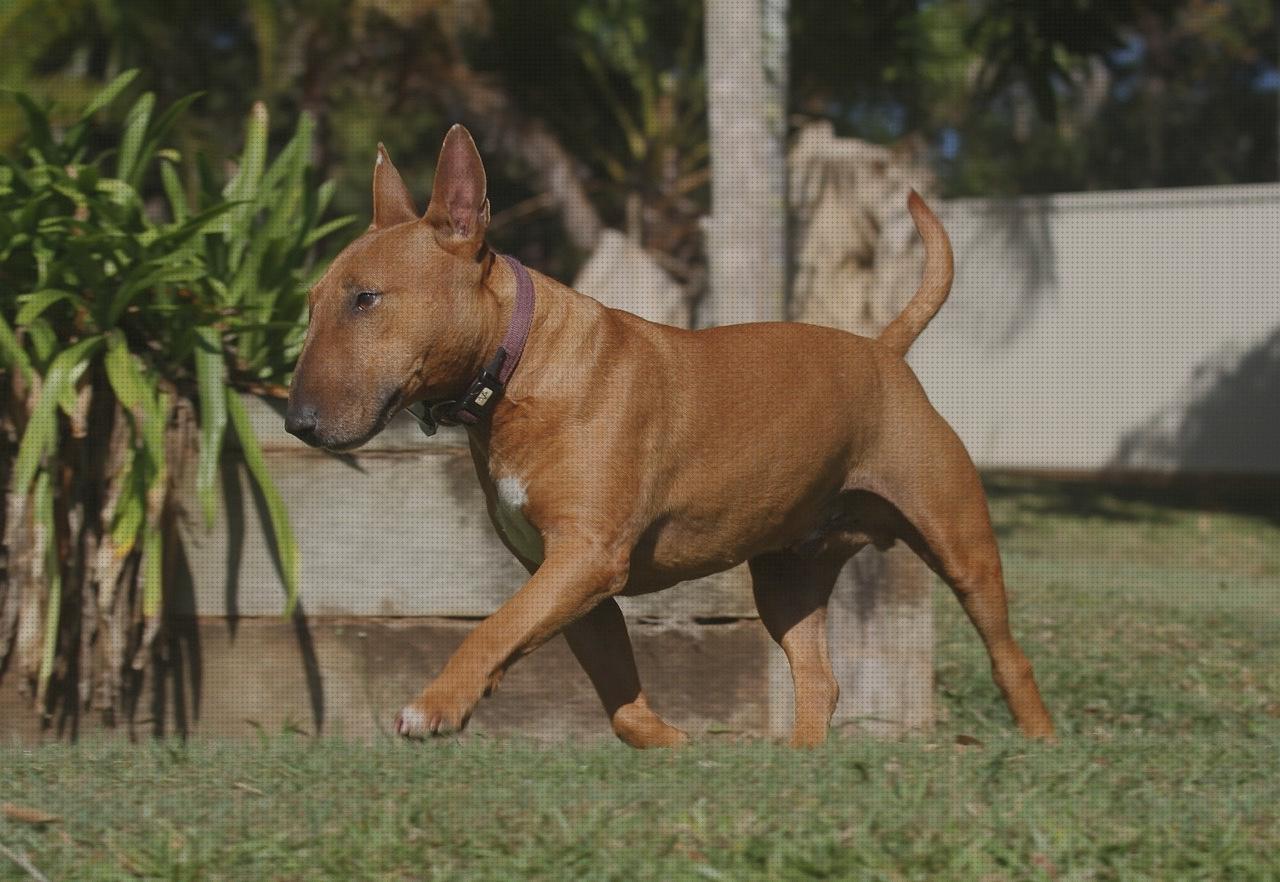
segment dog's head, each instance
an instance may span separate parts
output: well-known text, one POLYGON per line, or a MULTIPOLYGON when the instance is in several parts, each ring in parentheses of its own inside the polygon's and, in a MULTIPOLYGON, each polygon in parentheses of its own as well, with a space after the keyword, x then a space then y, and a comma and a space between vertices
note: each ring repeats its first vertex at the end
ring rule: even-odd
POLYGON ((285 428, 308 444, 333 450, 352 450, 375 436, 402 406, 418 399, 449 397, 467 384, 481 362, 492 316, 482 278, 487 252, 484 240, 489 218, 485 171, 473 141, 466 129, 456 124, 443 141, 428 210, 419 218, 411 195, 381 144, 373 170, 373 220, 368 230, 341 252, 311 292, 309 326, 290 389, 285 428))

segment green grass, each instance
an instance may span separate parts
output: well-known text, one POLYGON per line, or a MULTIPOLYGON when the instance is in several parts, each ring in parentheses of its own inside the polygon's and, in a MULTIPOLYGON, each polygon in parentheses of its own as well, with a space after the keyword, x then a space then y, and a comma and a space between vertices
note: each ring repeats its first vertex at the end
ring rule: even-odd
MULTIPOLYGON (((108 741, 0 751, 0 800, 57 812, 62 821, 41 828, 0 819, 0 843, 25 854, 51 879, 563 879, 1280 880, 1280 510, 1249 504, 1208 504, 1171 493, 1106 491, 1004 477, 989 484, 1019 631, 1064 737, 1055 748, 1027 743, 1012 733, 975 636, 949 596, 938 596, 940 727, 928 737, 892 742, 840 737, 820 750, 797 752, 765 742, 710 737, 682 752, 638 753, 615 744, 542 746, 518 740, 471 740, 414 746, 388 741, 371 747, 282 735, 259 743, 165 742, 132 747, 108 741)), ((0 856, 0 880, 28 877, 0 856)))

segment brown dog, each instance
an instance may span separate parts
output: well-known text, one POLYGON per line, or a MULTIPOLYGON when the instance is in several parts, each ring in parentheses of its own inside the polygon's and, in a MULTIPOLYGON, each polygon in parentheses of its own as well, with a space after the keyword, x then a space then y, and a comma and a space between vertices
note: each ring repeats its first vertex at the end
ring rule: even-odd
POLYGON ((423 218, 381 145, 373 173, 373 225, 338 256, 311 293, 311 322, 290 393, 286 428, 310 444, 333 450, 355 449, 382 429, 398 409, 418 402, 469 401, 472 414, 451 403, 445 412, 467 423, 472 454, 494 526, 532 576, 512 598, 471 633, 440 674, 397 718, 397 731, 413 736, 459 730, 513 662, 561 631, 594 685, 620 739, 639 747, 680 744, 687 737, 650 709, 640 685, 617 596, 652 592, 749 561, 760 618, 790 660, 795 689, 794 744, 822 743, 838 696, 827 651, 826 606, 838 571, 863 545, 905 541, 952 587, 986 645, 994 676, 1019 727, 1030 736, 1053 735, 1029 662, 1010 633, 1000 561, 979 476, 958 437, 933 408, 902 356, 948 296, 952 277, 951 246, 938 220, 914 193, 909 205, 928 253, 923 285, 878 341, 805 324, 754 324, 690 331, 658 325, 603 305, 548 278, 498 258, 484 243, 489 214, 484 167, 468 132, 455 125, 443 143, 429 207, 423 218), (519 362, 504 391, 499 376, 519 362))

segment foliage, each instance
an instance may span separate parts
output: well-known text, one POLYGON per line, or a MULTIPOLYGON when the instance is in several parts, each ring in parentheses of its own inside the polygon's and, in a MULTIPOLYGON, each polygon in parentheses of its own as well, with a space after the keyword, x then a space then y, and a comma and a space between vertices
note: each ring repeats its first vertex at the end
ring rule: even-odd
POLYGON ((664 20, 654 15, 652 3, 635 0, 612 0, 579 8, 575 18, 574 43, 608 113, 604 118, 621 137, 606 137, 583 144, 589 161, 609 184, 606 193, 619 203, 604 208, 623 223, 636 240, 676 261, 691 262, 699 256, 698 217, 707 210, 706 186, 710 172, 706 122, 706 84, 702 69, 702 14, 696 3, 668 13, 664 20))
POLYGON ((126 655, 141 669, 160 625, 176 538, 174 495, 191 448, 198 449, 194 480, 207 518, 215 515, 221 448, 229 425, 264 496, 290 610, 296 600, 297 578, 293 536, 237 397, 239 389, 274 392, 286 381, 300 345, 316 242, 349 222, 349 217, 320 222, 333 191, 308 168, 313 124, 304 116, 290 140, 269 163, 266 108, 255 104, 235 173, 224 185, 208 162, 199 163, 191 191, 182 183, 187 164, 166 142, 196 94, 157 112, 154 93, 142 93, 125 114, 117 144, 99 150, 97 115, 128 90, 137 72, 122 73, 89 103, 63 132, 53 124, 48 109, 21 92, 14 97, 26 115, 26 138, 0 166, 0 360, 6 371, 5 429, 18 441, 9 466, 5 544, 14 556, 1 608, 23 612, 0 616, 0 659, 16 637, 19 667, 36 681, 37 703, 43 708, 57 658, 86 683, 95 679, 103 708, 114 708, 126 655), (42 644, 37 655, 28 618, 40 609, 29 597, 44 591, 42 644), (28 544, 34 551, 29 560, 16 553, 28 544), (99 663, 90 661, 97 636, 99 663))
POLYGON ((1274 5, 1261 0, 1233 3, 1155 1, 1151 2, 992 3, 992 14, 966 21, 966 43, 980 59, 965 117, 955 129, 955 152, 943 168, 955 193, 976 194, 1190 186, 1275 180, 1278 160, 1277 83, 1266 83, 1277 74, 1274 5))
POLYGON ((661 17, 651 14, 652 4, 629 0, 615 0, 595 6, 584 6, 576 12, 572 41, 577 54, 609 109, 627 152, 621 157, 600 156, 610 176, 634 189, 645 187, 647 178, 672 174, 664 166, 673 162, 686 166, 706 159, 702 117, 706 110, 705 81, 702 69, 701 15, 696 6, 666 10, 661 17), (662 155, 675 150, 675 158, 662 155))
MULTIPOLYGON (((271 99, 285 121, 304 109, 317 116, 317 163, 339 183, 334 202, 343 211, 363 210, 372 145, 384 139, 417 193, 425 192, 441 132, 460 119, 482 134, 501 244, 568 278, 584 255, 567 246, 555 212, 523 159, 480 130, 511 131, 530 119, 542 121, 576 160, 600 215, 610 226, 639 228, 643 241, 689 279, 702 261, 693 218, 705 210, 706 130, 702 105, 701 4, 624 0, 360 0, 200 3, 193 0, 74 0, 54 4, 0 0, 0 39, 21 49, 0 60, 0 82, 44 94, 77 95, 127 65, 145 65, 144 84, 169 101, 198 88, 209 91, 200 115, 181 134, 179 147, 219 160, 232 154, 243 94, 271 99), (468 91, 478 81, 505 97, 503 108, 468 91)), ((946 191, 960 196, 1274 180, 1277 166, 1277 83, 1274 4, 1267 0, 1050 0, 1036 4, 1010 0, 859 0, 834 7, 823 0, 791 0, 790 105, 796 116, 833 119, 839 132, 884 142, 919 134, 929 145, 946 191)), ((0 112, 0 144, 16 129, 0 112)))

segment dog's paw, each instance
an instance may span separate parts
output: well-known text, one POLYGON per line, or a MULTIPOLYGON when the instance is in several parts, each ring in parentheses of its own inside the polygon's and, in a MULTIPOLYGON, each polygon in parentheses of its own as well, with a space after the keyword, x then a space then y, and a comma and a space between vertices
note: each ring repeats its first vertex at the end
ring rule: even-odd
POLYGON ((395 731, 399 736, 411 739, 421 739, 431 736, 445 735, 461 731, 465 726, 469 718, 471 708, 456 707, 448 708, 445 703, 431 702, 420 699, 400 709, 395 721, 395 731))
POLYGON ((406 738, 419 739, 429 734, 424 713, 419 709, 411 705, 403 708, 397 714, 394 726, 396 734, 406 738))

